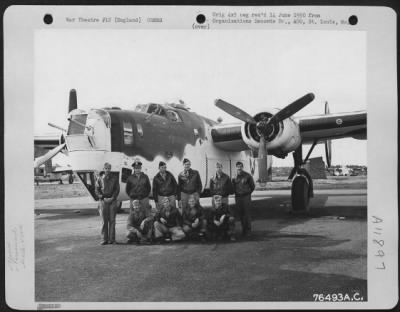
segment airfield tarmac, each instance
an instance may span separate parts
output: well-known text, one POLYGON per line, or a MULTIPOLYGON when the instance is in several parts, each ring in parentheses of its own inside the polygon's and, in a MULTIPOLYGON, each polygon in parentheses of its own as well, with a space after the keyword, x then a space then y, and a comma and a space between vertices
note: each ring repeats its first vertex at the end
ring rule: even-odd
MULTIPOLYGON (((336 184, 334 189, 319 189, 316 183, 315 197, 311 199, 310 212, 303 214, 290 213, 290 190, 257 191, 253 193, 253 234, 251 238, 238 238, 237 242, 183 242, 143 246, 125 244, 125 229, 128 213, 117 214, 116 230, 118 245, 100 246, 100 219, 96 208, 97 204, 88 197, 57 198, 35 200, 35 299, 41 302, 167 302, 188 301, 203 302, 216 301, 220 302, 289 301, 314 301, 314 294, 347 294, 351 297, 358 292, 358 297, 367 300, 367 190, 362 188, 345 189, 336 184)), ((200 199, 204 207, 210 206, 210 198, 200 199)), ((236 231, 240 235, 240 223, 236 222, 236 231)), ((124 202, 123 207, 127 211, 129 204, 124 202)), ((234 198, 230 197, 230 204, 234 204, 234 198)))

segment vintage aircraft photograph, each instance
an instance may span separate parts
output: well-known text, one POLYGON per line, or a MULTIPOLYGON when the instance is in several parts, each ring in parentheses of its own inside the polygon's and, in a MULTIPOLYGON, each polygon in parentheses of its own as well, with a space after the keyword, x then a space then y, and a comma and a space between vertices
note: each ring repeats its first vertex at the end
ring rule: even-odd
MULTIPOLYGON (((70 169, 76 179, 71 184, 41 183, 34 185, 35 300, 46 302, 229 302, 314 301, 314 295, 339 293, 361 301, 367 301, 367 176, 339 176, 317 177, 318 170, 324 174, 337 165, 367 166, 367 130, 366 37, 360 32, 262 30, 253 32, 243 29, 232 31, 192 31, 148 29, 48 29, 35 33, 34 100, 33 167, 51 172, 56 164, 70 169), (127 221, 131 213, 130 199, 126 191, 127 181, 134 172, 133 163, 140 161, 151 185, 161 162, 175 178, 184 170, 184 159, 190 160, 192 169, 198 171, 202 186, 199 203, 205 212, 213 209, 209 182, 216 174, 217 164, 221 164, 222 171, 232 179, 238 175, 237 163, 242 162, 244 171, 256 182, 250 201, 251 235, 245 236, 239 215, 234 217, 232 223, 234 240, 209 239, 205 242, 187 239, 177 242, 170 241, 130 244, 127 238, 127 221), (115 217, 115 242, 103 244, 101 206, 96 187, 106 162, 120 189, 116 198, 119 211, 115 217), (318 166, 312 161, 320 158, 318 166)), ((239 200, 233 192, 227 198, 228 208, 234 211, 239 200)), ((156 203, 150 191, 150 207, 156 211, 156 203)))

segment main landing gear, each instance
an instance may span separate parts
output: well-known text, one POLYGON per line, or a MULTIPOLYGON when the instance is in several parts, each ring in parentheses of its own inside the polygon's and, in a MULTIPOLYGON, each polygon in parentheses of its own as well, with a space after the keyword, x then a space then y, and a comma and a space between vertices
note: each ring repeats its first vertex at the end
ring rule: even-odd
POLYGON ((302 155, 302 146, 296 149, 293 154, 294 162, 294 167, 289 177, 289 180, 293 179, 292 183, 291 194, 292 210, 296 212, 305 212, 309 211, 310 202, 310 198, 314 196, 313 187, 313 183, 312 179, 310 175, 305 168, 301 167, 305 164, 317 142, 315 141, 310 150, 307 156, 303 162, 302 155))

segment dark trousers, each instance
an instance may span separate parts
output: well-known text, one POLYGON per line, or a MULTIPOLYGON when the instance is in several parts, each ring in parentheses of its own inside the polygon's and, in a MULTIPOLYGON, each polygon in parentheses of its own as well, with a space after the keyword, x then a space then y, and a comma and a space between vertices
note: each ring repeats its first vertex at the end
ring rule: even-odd
POLYGON ((115 240, 115 231, 116 209, 116 201, 114 200, 110 203, 103 202, 105 201, 104 200, 100 200, 99 206, 100 205, 99 213, 102 218, 102 226, 101 233, 103 236, 103 241, 108 242, 114 242, 115 240))
POLYGON ((251 204, 251 195, 247 195, 240 197, 236 196, 235 198, 236 204, 236 211, 237 215, 240 219, 242 228, 242 233, 244 234, 251 230, 251 216, 250 212, 251 204))

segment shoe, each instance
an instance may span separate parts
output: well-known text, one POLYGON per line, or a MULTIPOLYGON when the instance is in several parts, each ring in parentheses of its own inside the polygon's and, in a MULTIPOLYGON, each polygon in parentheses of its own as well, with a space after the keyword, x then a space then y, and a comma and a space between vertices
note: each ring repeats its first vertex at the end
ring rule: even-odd
POLYGON ((112 245, 119 244, 115 241, 110 241, 110 244, 114 244, 112 245))
POLYGON ((167 242, 171 242, 171 238, 166 238, 165 237, 164 242, 169 243, 167 242))
POLYGON ((233 236, 232 236, 229 238, 231 242, 237 241, 235 240, 237 239, 233 236))
POLYGON ((100 245, 105 245, 109 243, 106 241, 101 241, 100 245))

